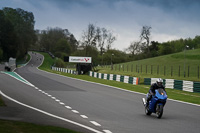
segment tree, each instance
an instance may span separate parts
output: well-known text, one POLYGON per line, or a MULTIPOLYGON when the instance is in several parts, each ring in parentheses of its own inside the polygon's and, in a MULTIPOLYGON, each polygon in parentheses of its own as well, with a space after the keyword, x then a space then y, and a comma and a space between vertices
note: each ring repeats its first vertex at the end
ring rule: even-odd
MULTIPOLYGON (((150 38, 151 32, 150 31, 151 27, 149 26, 143 26, 142 29, 140 37, 141 41, 141 42, 145 40, 145 44, 147 49, 148 49, 148 53, 150 53, 149 45, 150 43, 150 38)), ((144 44, 144 43, 143 42, 143 44, 144 44)))
POLYGON ((3 53, 2 58, 6 60, 10 58, 8 57, 16 57, 17 53, 16 50, 17 52, 17 46, 19 38, 17 38, 16 31, 15 33, 14 27, 11 22, 6 16, 3 11, 4 10, 0 10, 0 49, 2 49, 3 53))
MULTIPOLYGON (((41 31, 41 33, 37 35, 39 39, 39 44, 41 45, 42 49, 45 49, 46 51, 50 51, 55 54, 57 52, 59 52, 57 48, 57 45, 59 41, 64 39, 64 40, 68 41, 67 42, 70 46, 70 54, 73 50, 73 52, 76 51, 77 45, 78 45, 77 41, 74 36, 74 35, 70 33, 67 29, 62 29, 57 27, 55 28, 49 28, 46 30, 41 31)), ((58 49, 61 50, 63 49, 58 49)))
POLYGON ((105 28, 96 27, 94 24, 89 24, 87 30, 83 32, 82 39, 82 45, 85 46, 86 55, 88 55, 88 46, 91 46, 97 48, 95 47, 99 47, 100 51, 101 56, 102 55, 105 48, 104 47, 106 46, 108 50, 111 48, 111 44, 116 40, 116 38, 110 30, 108 30, 105 28))
POLYGON ((97 40, 96 33, 96 29, 95 25, 91 24, 89 24, 86 30, 86 31, 83 32, 83 34, 82 38, 85 46, 96 46, 96 38, 97 40))
POLYGON ((130 46, 125 50, 129 52, 130 52, 132 56, 132 57, 137 53, 140 51, 140 42, 131 42, 130 46))
POLYGON ((107 42, 107 50, 109 50, 110 49, 112 44, 116 39, 116 37, 112 35, 114 34, 111 32, 108 33, 107 42))
POLYGON ((10 8, 6 7, 7 8, 3 8, 3 12, 5 16, 6 20, 10 22, 14 30, 12 33, 15 34, 17 39, 16 40, 12 40, 12 44, 13 42, 16 48, 16 50, 15 52, 17 57, 22 58, 26 53, 31 44, 35 43, 36 39, 34 28, 35 21, 34 20, 34 16, 32 12, 24 11, 24 10, 19 8, 15 9, 10 8))
POLYGON ((56 51, 62 52, 67 54, 68 55, 72 54, 71 53, 71 47, 67 40, 62 38, 62 39, 59 40, 56 45, 56 51))
POLYGON ((97 43, 100 49, 100 55, 102 55, 104 50, 105 42, 108 36, 107 34, 107 30, 104 28, 97 27, 96 32, 97 43))

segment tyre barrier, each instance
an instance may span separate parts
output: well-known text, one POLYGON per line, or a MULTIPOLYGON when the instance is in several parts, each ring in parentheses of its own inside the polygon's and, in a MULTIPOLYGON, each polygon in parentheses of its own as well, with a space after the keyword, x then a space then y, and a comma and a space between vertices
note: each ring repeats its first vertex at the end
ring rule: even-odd
POLYGON ((139 83, 139 78, 137 77, 132 77, 120 75, 112 74, 99 73, 90 71, 89 74, 89 76, 102 79, 108 80, 112 80, 120 82, 129 83, 129 84, 138 85, 139 83))
POLYGON ((66 73, 75 74, 76 74, 76 71, 64 68, 52 67, 51 68, 51 69, 57 71, 66 73))
MULTIPOLYGON (((168 88, 179 90, 190 92, 199 92, 200 94, 200 82, 187 81, 183 80, 166 79, 165 79, 163 79, 163 83, 167 89, 168 88)), ((157 78, 144 78, 144 84, 147 85, 152 85, 150 84, 155 83, 157 78)))

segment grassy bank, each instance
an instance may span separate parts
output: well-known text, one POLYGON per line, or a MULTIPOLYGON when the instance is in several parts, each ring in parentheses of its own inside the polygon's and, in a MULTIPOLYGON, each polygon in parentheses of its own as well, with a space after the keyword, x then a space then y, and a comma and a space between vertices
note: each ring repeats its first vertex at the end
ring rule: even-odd
POLYGON ((188 80, 191 81, 200 81, 200 67, 199 70, 200 64, 200 49, 197 49, 193 50, 186 50, 188 51, 173 54, 162 56, 146 59, 119 64, 114 64, 113 69, 112 71, 110 67, 111 66, 99 67, 98 68, 98 72, 102 73, 115 74, 131 76, 135 77, 139 77, 143 80, 145 78, 158 78, 158 77, 166 79, 188 80), (184 75, 184 69, 185 71, 185 78, 184 75))
MULTIPOLYGON (((42 67, 41 65, 40 69, 45 70, 49 72, 55 73, 61 75, 63 75, 69 77, 85 80, 98 83, 104 84, 120 88, 127 90, 129 90, 146 94, 149 89, 150 86, 144 85, 133 85, 120 82, 107 80, 101 79, 96 78, 88 76, 89 75, 74 75, 66 73, 54 71, 47 67, 42 67)), ((178 90, 170 89, 166 89, 168 94, 168 96, 169 98, 182 101, 187 102, 198 104, 200 104, 200 93, 196 93, 186 92, 178 90)), ((54 59, 48 58, 48 55, 44 54, 45 57, 44 66, 48 66, 49 62, 53 62, 51 61, 54 59), (46 57, 47 55, 47 59, 46 57)))
POLYGON ((12 121, 4 120, 0 120, 0 132, 3 133, 77 133, 77 132, 63 128, 60 128, 51 126, 47 126, 34 124, 22 122, 12 121))

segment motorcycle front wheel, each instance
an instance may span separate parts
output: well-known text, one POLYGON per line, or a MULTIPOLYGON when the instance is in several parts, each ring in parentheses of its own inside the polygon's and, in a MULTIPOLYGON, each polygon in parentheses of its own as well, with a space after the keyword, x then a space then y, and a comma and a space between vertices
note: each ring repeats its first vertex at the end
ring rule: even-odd
POLYGON ((149 111, 149 107, 145 107, 145 114, 147 115, 151 115, 153 113, 149 111))
POLYGON ((156 107, 156 112, 157 118, 161 118, 163 114, 163 105, 161 105, 157 104, 156 107))

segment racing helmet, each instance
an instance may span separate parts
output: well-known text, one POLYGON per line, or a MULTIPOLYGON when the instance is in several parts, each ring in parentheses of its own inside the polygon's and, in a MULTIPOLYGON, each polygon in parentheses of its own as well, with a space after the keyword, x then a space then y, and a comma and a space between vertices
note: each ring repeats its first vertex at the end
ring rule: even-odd
POLYGON ((163 80, 160 78, 159 77, 156 81, 157 86, 160 87, 162 86, 163 80))

